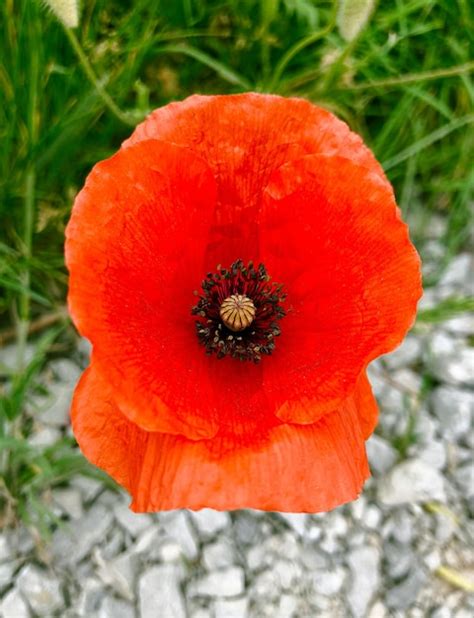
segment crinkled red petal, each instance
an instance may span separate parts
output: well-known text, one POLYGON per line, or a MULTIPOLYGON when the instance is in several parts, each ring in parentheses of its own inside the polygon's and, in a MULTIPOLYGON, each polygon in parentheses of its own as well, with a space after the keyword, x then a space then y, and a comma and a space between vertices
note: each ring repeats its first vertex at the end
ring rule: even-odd
POLYGON ((197 383, 205 393, 211 390, 210 379, 197 340, 190 310, 195 301, 193 294, 205 268, 204 257, 208 238, 210 213, 214 211, 216 190, 214 178, 205 162, 189 150, 151 140, 121 151, 111 158, 96 165, 76 200, 66 234, 66 260, 70 275, 68 303, 71 315, 80 332, 91 340, 97 361, 106 371, 124 413, 132 420, 148 430, 184 434, 191 438, 214 435, 217 430, 215 419, 194 413, 194 402, 197 383))
POLYGON ((338 406, 353 390, 356 380, 371 359, 396 348, 415 319, 416 306, 422 292, 419 257, 409 239, 407 227, 401 220, 390 184, 377 173, 348 159, 334 156, 310 155, 281 166, 274 174, 266 190, 264 204, 259 218, 261 254, 268 269, 278 281, 285 281, 291 308, 284 321, 278 351, 264 363, 263 387, 268 397, 276 403, 278 417, 287 422, 311 422, 338 406), (300 404, 302 399, 312 403, 303 408, 300 404))
POLYGON ((248 507, 266 510, 313 512, 326 511, 357 497, 369 473, 357 406, 357 395, 348 399, 340 408, 312 425, 284 425, 247 437, 218 434, 214 439, 193 441, 180 436, 147 432, 128 420, 115 403, 115 390, 93 364, 83 375, 74 395, 72 410, 73 429, 83 453, 91 461, 105 470, 130 491, 133 497, 132 508, 136 511, 151 511, 184 508, 198 509, 208 507, 224 510, 248 507))
POLYGON ((348 126, 329 112, 302 99, 254 93, 245 94, 208 96, 194 95, 181 102, 170 104, 156 110, 137 128, 129 139, 124 142, 124 147, 151 138, 170 142, 192 149, 206 160, 215 175, 218 188, 218 204, 215 212, 211 241, 208 247, 208 267, 213 269, 218 264, 229 265, 239 257, 246 261, 259 259, 259 232, 256 220, 263 192, 274 170, 284 163, 307 154, 343 155, 382 174, 382 169, 360 137, 349 130, 348 126))

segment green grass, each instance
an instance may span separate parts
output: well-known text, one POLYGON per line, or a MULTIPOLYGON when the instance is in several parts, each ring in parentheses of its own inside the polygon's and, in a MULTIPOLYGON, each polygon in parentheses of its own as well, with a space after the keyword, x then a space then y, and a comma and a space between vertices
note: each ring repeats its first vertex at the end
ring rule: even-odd
MULTIPOLYGON (((399 0, 379 4, 367 25, 353 41, 344 41, 337 28, 337 2, 304 0, 194 0, 121 2, 108 0, 83 0, 79 27, 70 32, 36 0, 6 0, 0 4, 0 237, 0 338, 18 343, 18 360, 16 374, 4 379, 0 441, 4 440, 3 479, 18 500, 22 466, 29 456, 15 440, 27 437, 30 423, 24 405, 51 346, 70 343, 72 330, 63 317, 67 278, 63 262, 63 235, 73 198, 93 164, 115 151, 134 125, 153 108, 195 93, 233 93, 249 90, 303 96, 333 111, 361 133, 387 171, 405 216, 428 223, 434 213, 448 217, 441 268, 468 242, 469 207, 474 185, 472 162, 474 85, 472 79, 474 18, 469 0, 399 0), (37 344, 41 361, 32 368, 25 360, 25 349, 32 323, 35 328, 58 322, 64 327, 37 344)), ((437 313, 425 314, 422 319, 432 321, 453 308, 445 307, 437 313)), ((465 307, 461 298, 454 310, 465 307)))

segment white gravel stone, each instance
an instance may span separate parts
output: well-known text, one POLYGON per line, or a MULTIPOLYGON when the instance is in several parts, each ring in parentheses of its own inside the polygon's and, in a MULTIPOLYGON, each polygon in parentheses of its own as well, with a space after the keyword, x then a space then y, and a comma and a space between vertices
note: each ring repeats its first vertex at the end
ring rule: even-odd
POLYGON ((418 361, 421 355, 422 345, 420 338, 409 334, 398 348, 390 354, 383 357, 384 360, 387 366, 390 370, 394 370, 411 365, 418 361))
POLYGON ((80 367, 73 361, 67 358, 53 359, 49 364, 49 369, 52 370, 55 375, 60 381, 74 386, 79 379, 82 372, 80 367))
POLYGON ((413 604, 417 600, 418 596, 426 582, 427 576, 426 572, 416 565, 414 567, 403 581, 389 590, 386 595, 385 598, 386 603, 389 608, 395 610, 405 610, 413 604))
POLYGON ((398 454, 388 441, 381 437, 375 434, 373 434, 366 443, 367 454, 372 472, 379 476, 388 472, 393 466, 397 460, 398 454))
POLYGON ((82 519, 75 520, 74 524, 66 525, 60 528, 53 533, 52 550, 59 566, 72 566, 78 563, 91 552, 92 548, 97 544, 103 541, 112 524, 113 516, 109 509, 98 503, 91 508, 82 519))
POLYGON ((237 596, 243 593, 244 589, 244 573, 241 567, 230 567, 232 568, 223 569, 217 572, 210 573, 190 583, 188 587, 188 593, 191 597, 195 596, 212 597, 230 597, 237 596))
POLYGON ((445 444, 442 440, 433 440, 422 445, 416 444, 412 445, 408 451, 409 456, 413 457, 416 456, 422 461, 440 471, 444 469, 447 462, 447 456, 445 444))
POLYGON ((449 332, 455 335, 470 336, 474 334, 474 316, 470 314, 463 315, 457 316, 443 322, 443 328, 449 332))
POLYGON ((6 594, 0 602, 0 615, 4 618, 30 618, 31 614, 27 604, 17 589, 13 588, 6 594))
POLYGON ((316 570, 310 573, 310 579, 314 590, 317 594, 330 597, 339 593, 344 583, 346 575, 345 571, 342 566, 337 566, 332 569, 316 570))
POLYGON ((473 289, 473 270, 474 266, 473 261, 473 257, 468 253, 462 253, 452 259, 440 279, 439 284, 440 287, 449 287, 450 289, 457 290, 468 291, 473 289))
POLYGON ((300 537, 304 536, 306 529, 308 519, 308 515, 304 513, 279 513, 279 515, 300 537))
POLYGON ((374 530, 378 529, 382 520, 382 514, 379 508, 375 504, 371 504, 366 507, 363 524, 367 527, 374 530))
POLYGON ((179 544, 175 541, 171 539, 167 539, 159 544, 158 554, 161 562, 179 562, 183 555, 182 549, 179 544))
POLYGON ((214 618, 248 618, 248 598, 240 598, 238 599, 217 599, 213 605, 214 618))
MULTIPOLYGON (((160 531, 155 527, 151 527, 144 531, 138 538, 131 548, 132 552, 138 555, 149 556, 154 557, 154 550, 159 547, 161 539, 160 531)), ((167 541, 175 543, 179 546, 176 542, 171 539, 165 539, 167 541)))
POLYGON ((153 524, 152 518, 147 514, 140 514, 132 512, 126 502, 120 501, 115 506, 113 510, 116 520, 123 529, 134 538, 138 536, 153 524))
POLYGON ((12 548, 9 540, 6 534, 0 533, 0 562, 1 562, 13 559, 15 555, 15 553, 12 548))
POLYGON ((452 618, 452 613, 450 609, 446 607, 441 606, 436 608, 431 612, 430 618, 452 618))
POLYGON ((89 577, 81 582, 82 587, 74 608, 77 615, 81 618, 88 618, 96 614, 98 610, 101 601, 104 596, 104 588, 101 582, 100 582, 94 577, 89 577))
POLYGON ((391 580, 399 580, 407 575, 412 567, 415 559, 413 551, 407 546, 392 542, 388 542, 384 544, 384 555, 386 563, 386 571, 391 580))
POLYGON ((408 503, 423 503, 431 500, 446 501, 446 497, 443 477, 438 471, 420 459, 410 459, 402 462, 395 467, 388 475, 381 479, 378 488, 378 497, 381 503, 388 505, 394 505, 408 503))
POLYGON ((289 594, 283 594, 280 598, 278 607, 276 611, 275 618, 298 618, 298 599, 293 596, 289 594))
POLYGON ((79 489, 83 498, 84 502, 88 503, 93 501, 99 494, 103 489, 103 483, 98 480, 91 478, 83 476, 77 476, 72 479, 71 484, 74 487, 79 489))
MULTIPOLYGON (((11 344, 0 348, 0 371, 11 372, 16 370, 18 362, 18 349, 16 344, 11 344)), ((33 359, 35 352, 35 347, 30 344, 25 347, 24 359, 24 363, 27 364, 33 359)))
POLYGON ((414 532, 413 517, 405 510, 398 509, 394 514, 392 518, 393 526, 392 531, 392 535, 395 540, 402 545, 406 545, 412 543, 414 532))
POLYGON ((387 610, 381 601, 376 601, 372 606, 369 611, 367 617, 368 618, 389 618, 389 615, 387 610))
POLYGON ((28 440, 29 444, 34 447, 43 449, 49 447, 53 445, 60 439, 62 434, 58 429, 51 427, 43 427, 35 432, 28 440))
POLYGON ((203 547, 203 553, 202 562, 209 571, 214 571, 233 565, 235 562, 235 551, 232 545, 228 539, 224 538, 203 547))
POLYGON ((70 488, 65 488, 63 489, 55 489, 53 492, 53 498, 56 504, 60 507, 63 512, 73 519, 80 519, 83 514, 82 496, 78 489, 70 488))
POLYGON ((97 567, 97 574, 103 583, 110 587, 120 596, 130 601, 134 601, 134 581, 137 573, 138 561, 138 555, 126 552, 109 561, 104 559, 100 549, 95 549, 93 553, 93 557, 97 567))
POLYGON ((442 437, 446 439, 457 440, 473 428, 474 408, 474 392, 461 389, 457 389, 451 386, 442 386, 435 389, 431 396, 432 408, 434 413, 440 424, 440 433, 442 437))
POLYGON ((465 385, 470 386, 474 384, 474 348, 468 347, 461 342, 454 339, 446 333, 439 331, 431 338, 429 352, 427 353, 426 362, 433 375, 441 381, 457 386, 461 386, 465 385))
POLYGON ((189 512, 198 530, 200 536, 206 541, 214 537, 220 531, 229 526, 230 522, 230 517, 227 512, 219 511, 212 509, 207 508, 194 512, 189 512))
POLYGON ((380 579, 380 549, 374 546, 366 546, 352 549, 348 555, 347 562, 351 572, 351 581, 349 589, 347 593, 347 598, 352 614, 356 618, 361 618, 366 616, 367 610, 378 588, 380 579))
POLYGON ((43 423, 56 427, 63 427, 67 425, 69 421, 69 413, 73 390, 74 390, 74 383, 54 382, 48 386, 48 395, 38 398, 33 401, 39 409, 38 415, 43 423))
POLYGON ((61 591, 61 584, 58 578, 32 565, 26 565, 20 572, 17 577, 16 581, 18 588, 33 610, 39 616, 44 616, 48 618, 52 616, 62 608, 64 603, 61 591))
POLYGON ((441 564, 441 557, 440 550, 436 548, 431 551, 424 556, 423 557, 423 561, 425 565, 429 571, 434 572, 441 564))
POLYGON ((13 579, 13 575, 18 565, 16 561, 9 561, 11 562, 0 563, 0 593, 5 589, 12 583, 13 579))
POLYGON ((140 618, 186 618, 186 612, 184 600, 180 588, 180 578, 179 571, 172 565, 168 564, 156 566, 151 568, 142 575, 139 581, 139 596, 140 618))
POLYGON ((468 499, 474 497, 474 463, 472 459, 456 469, 453 475, 458 486, 459 486, 464 497, 468 499))
POLYGON ((110 596, 108 596, 103 599, 98 613, 97 618, 135 618, 135 612, 132 604, 122 600, 117 599, 110 596))
POLYGON ((166 513, 162 513, 160 517, 160 522, 169 537, 177 542, 182 549, 183 553, 188 559, 193 560, 198 556, 198 545, 197 540, 188 519, 188 514, 184 511, 174 511, 166 513))
POLYGON ((239 547, 244 546, 255 545, 261 541, 261 522, 257 516, 247 510, 239 512, 235 518, 233 527, 236 539, 236 543, 239 547))

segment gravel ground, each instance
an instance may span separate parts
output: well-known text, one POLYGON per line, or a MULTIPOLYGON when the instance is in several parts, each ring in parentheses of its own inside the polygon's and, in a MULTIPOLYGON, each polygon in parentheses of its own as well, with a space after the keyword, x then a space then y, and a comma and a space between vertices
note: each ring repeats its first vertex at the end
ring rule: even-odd
MULTIPOLYGON (((149 515, 136 515, 127 510, 127 496, 106 490, 98 481, 76 477, 68 486, 52 492, 52 505, 64 523, 54 531, 51 541, 39 546, 25 528, 0 532, 0 614, 5 618, 42 617, 133 618, 248 618, 351 617, 470 618, 474 613, 474 598, 464 588, 474 585, 473 525, 474 489, 472 461, 474 400, 474 316, 463 316, 409 335, 400 349, 370 366, 370 377, 381 408, 380 424, 367 446, 373 474, 358 501, 323 515, 281 514, 245 510, 227 513, 208 510, 198 512, 178 511, 149 515), (423 376, 430 376, 433 388, 423 400, 419 395, 423 376)), ((71 391, 81 369, 66 358, 50 365, 50 397, 36 402, 39 418, 33 442, 39 445, 51 444, 67 429, 67 413, 71 391)), ((465 296, 473 292, 468 270, 473 260, 465 253, 453 260, 436 288, 425 293, 421 308, 427 308, 452 295, 465 296)), ((9 349, 2 351, 2 362, 8 362, 9 349)), ((435 241, 427 247, 436 255, 435 241)))

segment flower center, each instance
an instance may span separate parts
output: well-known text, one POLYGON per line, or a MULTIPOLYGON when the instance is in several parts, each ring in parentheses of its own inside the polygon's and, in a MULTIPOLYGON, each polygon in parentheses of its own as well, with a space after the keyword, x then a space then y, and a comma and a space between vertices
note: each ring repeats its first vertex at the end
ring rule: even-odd
POLYGON ((240 294, 233 294, 225 299, 220 306, 220 316, 225 326, 234 332, 238 332, 247 328, 254 320, 256 313, 255 306, 253 302, 248 296, 240 294))
POLYGON ((216 354, 219 359, 227 356, 256 363, 260 362, 262 355, 270 355, 275 349, 275 339, 281 332, 278 322, 287 314, 282 304, 286 298, 282 286, 271 281, 264 265, 260 264, 256 269, 251 261, 246 266, 240 258, 227 269, 218 266, 216 273, 208 273, 202 284, 202 293, 194 292, 200 299, 190 312, 197 317, 196 328, 199 343, 205 347, 208 355, 216 354))

